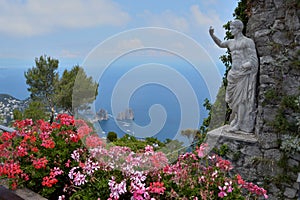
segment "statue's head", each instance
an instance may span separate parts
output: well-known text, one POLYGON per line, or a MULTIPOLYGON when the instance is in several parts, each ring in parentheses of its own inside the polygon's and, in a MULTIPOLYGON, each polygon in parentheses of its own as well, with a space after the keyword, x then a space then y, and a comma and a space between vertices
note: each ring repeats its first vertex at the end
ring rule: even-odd
POLYGON ((241 31, 242 31, 244 26, 242 21, 238 19, 233 20, 230 24, 230 27, 232 29, 231 27, 233 27, 238 30, 241 31))

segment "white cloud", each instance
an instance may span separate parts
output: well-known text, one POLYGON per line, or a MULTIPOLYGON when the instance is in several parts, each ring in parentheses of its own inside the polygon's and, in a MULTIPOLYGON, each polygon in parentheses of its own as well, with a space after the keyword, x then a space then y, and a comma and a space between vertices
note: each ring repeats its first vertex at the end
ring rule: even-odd
POLYGON ((192 18, 196 25, 202 30, 206 33, 208 33, 209 27, 211 26, 215 29, 215 33, 223 38, 223 36, 225 33, 223 26, 223 25, 228 22, 225 20, 221 20, 220 15, 214 10, 212 10, 204 12, 201 10, 200 9, 198 5, 192 5, 190 8, 192 18))
POLYGON ((167 10, 163 12, 158 14, 153 13, 149 11, 146 11, 140 16, 143 17, 146 22, 148 26, 155 26, 159 27, 175 29, 175 30, 183 32, 188 32, 189 30, 189 25, 188 21, 185 17, 179 16, 173 13, 172 11, 167 10))
POLYGON ((2 0, 0 3, 0 32, 13 35, 26 36, 38 35, 55 31, 58 29, 75 28, 86 28, 104 25, 121 26, 125 24, 129 21, 129 14, 121 10, 118 4, 110 0, 63 0, 65 1, 55 0, 50 1, 42 0, 38 1, 36 0, 18 1, 2 0))
POLYGON ((219 16, 213 13, 207 14, 203 14, 205 13, 201 12, 198 5, 194 5, 190 8, 192 15, 198 24, 199 25, 203 25, 207 26, 215 24, 222 24, 221 20, 220 20, 219 16))

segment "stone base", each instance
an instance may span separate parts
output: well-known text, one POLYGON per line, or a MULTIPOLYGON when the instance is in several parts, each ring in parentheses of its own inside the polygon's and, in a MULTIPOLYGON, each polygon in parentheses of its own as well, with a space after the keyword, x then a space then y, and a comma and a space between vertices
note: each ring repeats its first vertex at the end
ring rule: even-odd
POLYGON ((2 189, 0 195, 0 200, 37 200, 47 200, 47 199, 36 193, 26 188, 18 189, 13 191, 8 189, 8 185, 6 180, 1 180, 0 183, 2 189))
POLYGON ((258 157, 262 157, 262 153, 259 147, 258 141, 254 134, 251 134, 240 131, 232 133, 228 131, 230 125, 226 125, 211 131, 207 133, 207 138, 206 143, 208 143, 209 148, 212 152, 214 148, 220 149, 222 145, 223 147, 226 146, 227 150, 226 155, 225 153, 224 158, 231 161, 234 167, 233 172, 238 173, 246 180, 251 181, 258 181, 257 172, 253 165, 254 160, 258 157))
MULTIPOLYGON (((292 172, 288 172, 292 180, 289 183, 279 187, 274 181, 283 173, 283 170, 278 164, 282 156, 282 153, 279 148, 273 148, 265 145, 267 141, 262 141, 262 137, 257 138, 256 134, 251 134, 239 131, 234 133, 228 131, 229 125, 227 125, 208 132, 205 143, 208 143, 209 151, 208 153, 214 150, 214 148, 220 149, 222 147, 227 150, 223 157, 231 162, 233 166, 232 174, 240 174, 246 181, 253 182, 267 189, 269 195, 269 199, 273 200, 282 199, 288 200, 296 198, 297 193, 299 190, 298 185, 296 182, 297 174, 292 172), (261 185, 263 183, 266 185, 261 185)), ((289 158, 287 164, 291 167, 300 167, 300 154, 296 154, 289 158)))
POLYGON ((249 133, 241 131, 239 131, 233 132, 229 131, 230 126, 228 125, 226 125, 216 129, 209 132, 208 131, 208 136, 211 137, 218 137, 222 136, 222 137, 239 141, 253 143, 257 143, 258 141, 258 139, 256 138, 254 133, 249 133))

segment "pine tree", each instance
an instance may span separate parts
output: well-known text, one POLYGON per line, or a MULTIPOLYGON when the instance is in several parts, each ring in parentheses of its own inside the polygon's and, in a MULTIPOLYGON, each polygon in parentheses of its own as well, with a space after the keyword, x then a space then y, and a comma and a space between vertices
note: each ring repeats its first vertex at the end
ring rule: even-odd
POLYGON ((39 101, 47 106, 48 108, 51 112, 51 118, 50 122, 52 122, 54 117, 55 107, 55 91, 56 85, 58 82, 58 71, 57 73, 58 65, 59 61, 50 57, 42 56, 39 57, 41 58, 36 58, 35 61, 35 67, 33 67, 26 72, 25 71, 26 84, 29 86, 28 91, 31 93, 30 96, 34 101, 39 101))

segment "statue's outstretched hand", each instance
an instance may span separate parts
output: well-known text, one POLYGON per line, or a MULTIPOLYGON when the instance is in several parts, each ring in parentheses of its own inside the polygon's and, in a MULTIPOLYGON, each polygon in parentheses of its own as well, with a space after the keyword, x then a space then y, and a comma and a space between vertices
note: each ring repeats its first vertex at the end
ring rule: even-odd
POLYGON ((210 36, 211 34, 211 37, 214 33, 214 29, 211 25, 209 29, 210 36))

